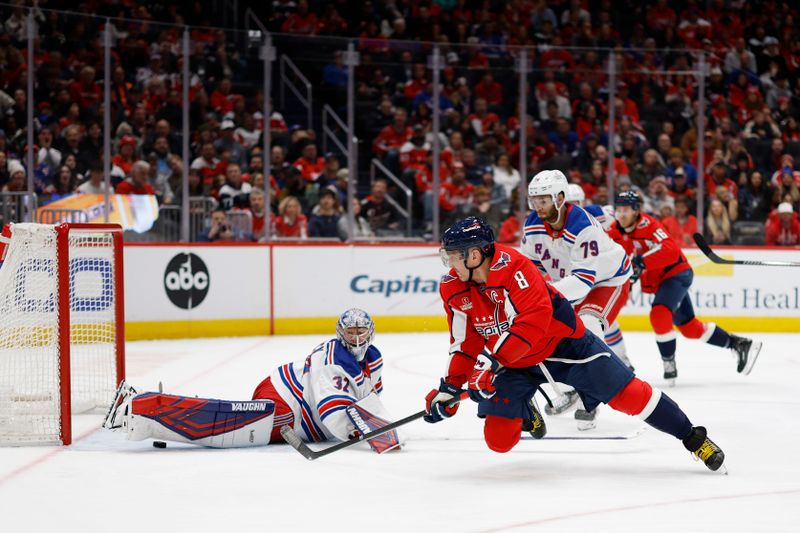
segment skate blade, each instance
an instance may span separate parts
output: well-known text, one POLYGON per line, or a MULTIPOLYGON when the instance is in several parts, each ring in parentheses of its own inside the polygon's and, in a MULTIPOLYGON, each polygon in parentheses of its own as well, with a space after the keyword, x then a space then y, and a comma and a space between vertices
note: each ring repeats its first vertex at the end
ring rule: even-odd
POLYGON ((586 421, 578 420, 577 423, 577 429, 580 431, 588 431, 596 428, 596 422, 594 421, 586 421))
POLYGON ((718 474, 727 476, 728 474, 729 476, 729 472, 725 464, 724 464, 720 466, 720 468, 715 472, 718 474))
POLYGON ((574 391, 569 391, 556 398, 552 407, 548 403, 544 408, 545 413, 550 416, 562 414, 573 407, 578 402, 578 394, 574 391))
POLYGON ((666 384, 667 387, 674 388, 676 385, 676 378, 670 378, 665 380, 666 384))
POLYGON ((752 370, 759 355, 763 344, 761 341, 757 341, 753 340, 748 356, 748 360, 742 372, 743 375, 749 375, 752 370))

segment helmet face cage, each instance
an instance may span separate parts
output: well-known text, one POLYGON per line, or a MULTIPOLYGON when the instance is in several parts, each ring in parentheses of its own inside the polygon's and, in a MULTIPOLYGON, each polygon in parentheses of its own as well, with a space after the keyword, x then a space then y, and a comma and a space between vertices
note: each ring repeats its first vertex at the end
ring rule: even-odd
POLYGON ((358 361, 362 361, 368 348, 373 342, 375 331, 374 323, 369 314, 362 310, 357 308, 351 308, 344 312, 340 317, 336 326, 337 338, 349 352, 353 354, 358 361), (367 329, 362 333, 357 333, 354 339, 352 334, 346 330, 352 328, 367 329))

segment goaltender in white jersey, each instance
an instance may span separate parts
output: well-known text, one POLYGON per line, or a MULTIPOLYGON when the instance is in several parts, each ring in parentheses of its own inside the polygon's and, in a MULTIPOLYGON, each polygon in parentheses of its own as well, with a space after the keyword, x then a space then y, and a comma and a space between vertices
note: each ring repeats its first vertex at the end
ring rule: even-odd
MULTIPOLYGON (((390 419, 379 397, 383 389, 381 376, 383 363, 381 354, 373 344, 374 322, 365 311, 354 308, 344 312, 336 323, 337 337, 319 345, 305 358, 281 365, 256 387, 252 401, 233 401, 172 395, 156 392, 138 393, 123 381, 104 423, 104 428, 125 432, 129 440, 157 439, 222 448, 256 446, 285 441, 279 430, 288 425, 304 441, 319 442, 334 439, 345 440, 387 425, 390 419)), ((367 441, 378 454, 401 446, 396 430, 367 441)))
MULTIPOLYGON (((580 207, 567 202, 568 182, 563 173, 557 170, 540 171, 531 181, 528 190, 528 204, 532 211, 525 223, 521 249, 550 281, 573 305, 587 328, 600 338, 604 338, 627 300, 630 284, 631 268, 630 259, 623 248, 609 238, 597 220, 580 207)), ((575 415, 579 422, 579 429, 592 429, 595 413, 579 409, 575 415)), ((630 366, 629 361, 622 360, 630 366)))

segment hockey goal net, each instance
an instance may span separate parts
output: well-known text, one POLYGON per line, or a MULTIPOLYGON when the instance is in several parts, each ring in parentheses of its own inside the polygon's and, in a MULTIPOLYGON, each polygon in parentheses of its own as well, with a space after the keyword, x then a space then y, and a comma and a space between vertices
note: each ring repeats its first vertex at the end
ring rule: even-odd
POLYGON ((0 268, 0 445, 71 444, 71 413, 109 407, 118 384, 124 376, 124 331, 121 227, 114 225, 74 224, 49 225, 36 224, 12 224, 6 242, 4 260, 0 268))

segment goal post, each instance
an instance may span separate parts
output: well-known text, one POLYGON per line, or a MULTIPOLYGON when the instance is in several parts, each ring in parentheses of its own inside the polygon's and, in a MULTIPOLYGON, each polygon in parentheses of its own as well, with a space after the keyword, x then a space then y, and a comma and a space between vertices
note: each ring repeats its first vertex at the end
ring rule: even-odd
POLYGON ((72 442, 72 413, 109 407, 116 388, 125 375, 122 228, 117 224, 14 224, 6 247, 4 260, 0 267, 0 416, 0 445, 67 444, 72 442))

